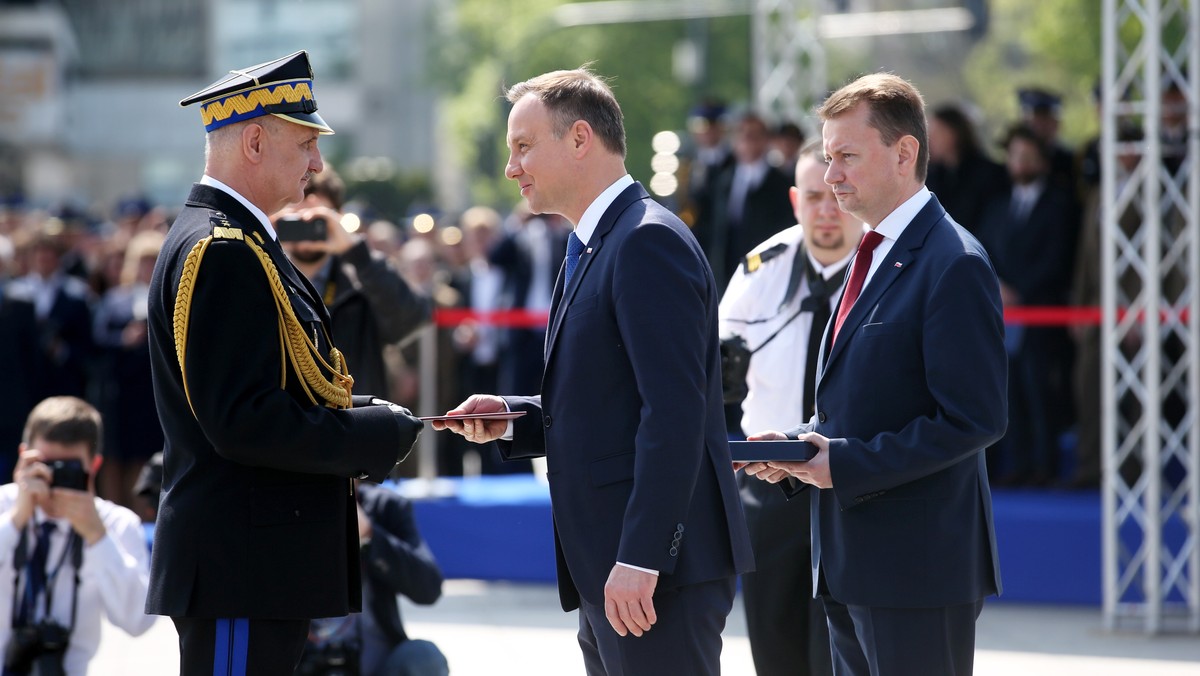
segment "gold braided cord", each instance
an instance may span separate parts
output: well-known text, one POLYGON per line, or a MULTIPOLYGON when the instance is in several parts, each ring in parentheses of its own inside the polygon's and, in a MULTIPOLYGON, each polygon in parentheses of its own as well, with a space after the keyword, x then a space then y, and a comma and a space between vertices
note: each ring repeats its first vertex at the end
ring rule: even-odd
MULTIPOLYGON (((353 379, 347 371, 345 361, 339 350, 331 347, 329 356, 331 364, 322 359, 295 314, 274 264, 267 253, 247 237, 245 242, 257 256, 267 275, 277 307, 281 358, 281 389, 286 386, 286 363, 290 362, 301 378, 301 386, 314 405, 319 403, 317 397, 327 406, 335 408, 350 408, 353 379), (326 379, 321 372, 321 366, 333 374, 333 380, 326 379)), ((191 302, 201 259, 212 240, 210 235, 196 244, 186 258, 181 275, 174 311, 174 333, 177 356, 183 378, 185 395, 194 413, 188 391, 185 364, 186 345, 191 302)))
POLYGON ((191 401, 186 377, 185 358, 191 301, 200 262, 206 249, 212 240, 210 236, 196 243, 186 257, 182 270, 173 312, 173 325, 175 346, 186 399, 194 415, 195 411, 191 401))
POLYGON ((329 357, 332 364, 325 361, 318 352, 316 346, 308 337, 300 321, 296 317, 277 270, 268 254, 250 239, 245 239, 246 243, 258 257, 268 277, 279 311, 279 320, 286 339, 288 355, 295 369, 301 376, 306 392, 310 389, 328 406, 336 408, 349 408, 351 404, 351 393, 354 380, 348 372, 340 351, 331 346, 329 357), (321 366, 332 374, 333 380, 325 378, 321 371, 321 366))
POLYGON ((264 87, 241 94, 237 94, 202 105, 201 109, 202 121, 206 126, 216 121, 223 121, 233 116, 249 113, 261 107, 285 102, 292 103, 314 99, 310 86, 307 82, 302 81, 295 84, 284 84, 273 87, 264 87))

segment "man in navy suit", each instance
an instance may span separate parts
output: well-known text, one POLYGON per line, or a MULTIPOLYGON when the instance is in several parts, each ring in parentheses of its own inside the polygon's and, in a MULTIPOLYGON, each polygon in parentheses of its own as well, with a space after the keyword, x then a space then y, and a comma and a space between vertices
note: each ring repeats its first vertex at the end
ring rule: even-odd
MULTIPOLYGON (((836 676, 961 676, 972 672, 976 621, 986 596, 1000 593, 1001 587, 984 450, 1006 431, 1006 361, 998 281, 980 242, 952 220, 923 184, 928 160, 925 107, 917 89, 890 73, 867 75, 835 92, 820 108, 829 182, 841 207, 871 227, 860 246, 838 308, 825 333, 816 394, 816 415, 785 435, 814 443, 819 453, 807 463, 754 463, 746 471, 772 482, 797 480, 814 486, 812 524, 814 588, 827 607, 836 676)), ((783 438, 784 434, 768 431, 751 439, 783 438)))
POLYGON ((588 675, 719 674, 722 631, 734 597, 735 576, 752 568, 752 558, 726 438, 720 374, 716 284, 699 244, 680 220, 656 202, 626 173, 623 116, 611 90, 594 74, 582 69, 544 74, 510 88, 507 176, 516 181, 534 213, 559 213, 575 225, 563 270, 556 280, 546 347, 546 365, 540 396, 503 398, 476 394, 451 412, 465 418, 439 424, 480 443, 499 439, 506 459, 546 455, 556 535, 560 597, 564 610, 580 608, 578 636, 588 675), (468 416, 507 409, 527 413, 511 424, 468 416))

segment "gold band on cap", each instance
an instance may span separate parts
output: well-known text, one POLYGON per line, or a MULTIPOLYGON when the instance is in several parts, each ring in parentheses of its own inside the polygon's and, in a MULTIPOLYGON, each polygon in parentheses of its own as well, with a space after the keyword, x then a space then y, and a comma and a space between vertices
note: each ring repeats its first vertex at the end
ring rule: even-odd
POLYGON ((308 100, 315 100, 308 80, 302 80, 291 83, 272 83, 218 98, 201 105, 202 121, 208 131, 253 116, 248 114, 253 113, 263 107, 283 103, 297 103, 308 100))

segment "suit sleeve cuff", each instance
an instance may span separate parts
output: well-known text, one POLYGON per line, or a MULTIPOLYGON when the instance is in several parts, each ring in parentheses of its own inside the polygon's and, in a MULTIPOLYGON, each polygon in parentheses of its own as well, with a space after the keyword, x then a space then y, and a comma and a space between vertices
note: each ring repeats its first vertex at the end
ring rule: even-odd
POLYGON ((658 576, 660 571, 655 570, 632 565, 624 563, 617 561, 616 565, 622 566, 628 568, 658 576))
MULTIPOLYGON (((500 438, 501 441, 512 441, 514 436, 514 424, 512 420, 508 420, 506 426, 506 430, 500 438)), ((506 400, 504 403, 506 412, 511 412, 511 408, 506 400)))

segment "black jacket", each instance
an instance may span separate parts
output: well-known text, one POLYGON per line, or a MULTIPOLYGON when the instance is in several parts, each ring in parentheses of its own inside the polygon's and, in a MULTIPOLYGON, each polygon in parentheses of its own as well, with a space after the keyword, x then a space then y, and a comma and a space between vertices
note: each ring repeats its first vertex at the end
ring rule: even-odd
POLYGON ((402 340, 428 320, 431 314, 430 300, 416 294, 382 255, 372 252, 365 240, 357 243, 342 255, 334 258, 329 281, 320 291, 327 305, 332 321, 334 343, 346 357, 350 373, 355 379, 354 392, 389 398, 387 372, 383 357, 384 347, 402 340))
POLYGON ((277 271, 289 304, 321 356, 330 355, 328 315, 313 287, 290 263, 259 221, 231 196, 211 187, 196 185, 169 233, 157 263, 150 289, 149 334, 156 405, 165 435, 163 487, 153 549, 147 612, 171 616, 297 619, 337 616, 360 608, 361 586, 353 476, 381 481, 412 446, 422 423, 383 406, 369 406, 366 397, 355 398, 355 408, 343 410, 312 404, 292 363, 283 353, 278 306, 263 266, 247 239, 257 242, 277 271), (176 353, 174 310, 188 252, 210 235, 214 235, 199 264, 187 269, 195 281, 186 324, 185 382, 176 353))
POLYGON ((420 605, 430 605, 441 597, 443 576, 434 556, 418 530, 411 502, 393 491, 374 484, 359 483, 359 501, 372 524, 372 541, 362 549, 364 580, 363 593, 364 605, 393 646, 407 639, 400 616, 396 597, 401 594, 420 605))

